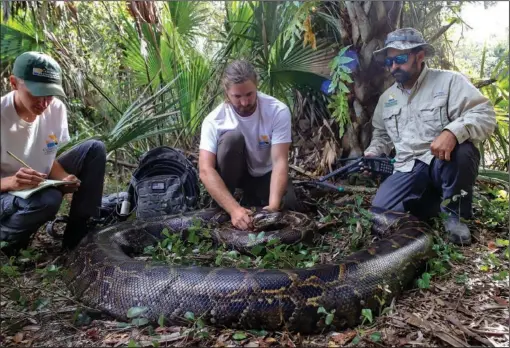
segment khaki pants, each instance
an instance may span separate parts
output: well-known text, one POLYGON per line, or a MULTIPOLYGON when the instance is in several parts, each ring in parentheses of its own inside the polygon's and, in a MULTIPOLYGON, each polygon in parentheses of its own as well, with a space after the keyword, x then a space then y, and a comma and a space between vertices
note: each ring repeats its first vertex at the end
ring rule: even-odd
MULTIPOLYGON (((249 174, 246 162, 246 156, 245 138, 239 130, 228 131, 220 136, 217 154, 217 171, 222 178, 232 195, 237 187, 243 189, 243 197, 240 204, 244 206, 258 206, 262 207, 269 204, 270 183, 271 179, 271 171, 260 177, 254 177, 249 174)), ((293 188, 292 182, 289 177, 286 191, 282 200, 283 208, 287 210, 301 211, 300 207, 293 188)))

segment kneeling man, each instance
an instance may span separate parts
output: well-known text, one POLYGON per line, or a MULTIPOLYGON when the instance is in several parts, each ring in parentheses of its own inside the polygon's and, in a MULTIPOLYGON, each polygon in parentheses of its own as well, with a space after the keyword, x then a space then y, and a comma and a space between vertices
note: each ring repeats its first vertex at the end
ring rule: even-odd
POLYGON ((291 140, 291 114, 289 108, 282 102, 257 90, 257 75, 252 65, 245 61, 234 61, 225 70, 223 84, 226 100, 212 111, 202 122, 199 161, 200 179, 212 197, 231 217, 232 225, 244 230, 251 227, 250 211, 242 206, 261 206, 270 211, 276 211, 282 208, 297 210, 295 195, 292 184, 288 177, 288 159, 291 140), (243 188, 244 194, 240 204, 232 197, 236 188, 243 188))
POLYGON ((495 112, 489 100, 485 97, 463 76, 456 72, 428 68, 423 60, 434 55, 434 48, 424 40, 420 32, 412 28, 405 28, 389 33, 384 48, 374 53, 376 58, 383 62, 397 81, 381 95, 373 116, 373 138, 364 156, 388 155, 394 146, 396 151, 395 173, 383 182, 373 201, 372 205, 398 211, 408 211, 424 220, 434 217, 441 211, 448 215, 444 225, 451 241, 457 244, 469 244, 471 240, 470 230, 459 218, 469 219, 472 215, 472 204, 473 188, 478 172, 480 154, 475 144, 485 140, 494 131, 496 123, 495 112))

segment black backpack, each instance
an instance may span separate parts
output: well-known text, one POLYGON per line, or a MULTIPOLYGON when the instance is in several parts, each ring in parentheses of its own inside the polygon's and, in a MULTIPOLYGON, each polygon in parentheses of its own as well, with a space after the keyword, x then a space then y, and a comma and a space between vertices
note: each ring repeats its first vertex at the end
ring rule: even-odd
POLYGON ((200 194, 199 182, 197 170, 181 150, 165 146, 161 146, 148 151, 140 157, 138 168, 133 172, 127 192, 131 212, 135 210, 137 219, 144 219, 157 216, 179 213, 195 209, 198 205, 200 194))
MULTIPOLYGON (((93 226, 105 226, 127 220, 134 212, 137 219, 145 219, 151 217, 178 213, 196 209, 199 205, 200 193, 198 174, 193 164, 185 155, 183 151, 165 146, 161 146, 148 151, 140 157, 138 166, 133 172, 127 191, 119 192, 103 196, 98 218, 94 218, 91 222, 93 226), (127 209, 123 210, 123 204, 127 209)), ((57 238, 54 228, 54 223, 67 223, 68 216, 58 216, 52 221, 48 222, 45 229, 49 234, 57 238)))

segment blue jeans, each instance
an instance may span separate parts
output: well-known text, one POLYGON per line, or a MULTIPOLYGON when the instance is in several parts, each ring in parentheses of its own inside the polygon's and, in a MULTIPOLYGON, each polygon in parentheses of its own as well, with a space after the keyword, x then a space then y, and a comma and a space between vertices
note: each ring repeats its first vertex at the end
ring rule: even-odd
POLYGON ((429 165, 417 160, 412 171, 407 173, 396 172, 390 176, 382 183, 373 200, 372 205, 383 208, 403 212, 407 211, 421 219, 426 220, 436 216, 442 211, 448 214, 459 215, 464 218, 468 219, 472 217, 472 204, 473 188, 477 176, 480 159, 480 152, 470 141, 456 146, 452 152, 450 161, 445 161, 434 158, 429 165), (461 194, 461 189, 468 194, 454 201, 453 196, 461 194), (441 206, 441 202, 448 198, 452 200, 445 206, 441 206))
MULTIPOLYGON (((67 172, 78 177, 81 181, 78 191, 74 192, 70 209, 69 219, 81 218, 85 219, 98 216, 103 190, 106 159, 106 151, 103 143, 95 140, 89 140, 78 145, 59 156, 57 160, 67 172)), ((31 237, 44 223, 53 219, 59 210, 62 202, 63 194, 58 188, 48 188, 38 192, 29 198, 23 199, 4 192, 0 195, 0 240, 8 242, 15 247, 26 247, 31 237)))

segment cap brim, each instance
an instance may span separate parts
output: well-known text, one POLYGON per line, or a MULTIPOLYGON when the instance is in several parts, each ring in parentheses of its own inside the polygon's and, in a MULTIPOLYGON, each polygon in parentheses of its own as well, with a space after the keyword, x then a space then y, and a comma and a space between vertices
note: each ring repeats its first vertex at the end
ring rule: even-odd
POLYGON ((390 43, 382 49, 374 51, 373 55, 376 61, 383 62, 386 57, 386 51, 388 48, 392 48, 400 50, 407 50, 412 49, 419 46, 423 47, 425 53, 425 57, 431 57, 435 55, 435 50, 433 46, 429 44, 418 44, 407 42, 400 41, 396 41, 390 43))
POLYGON ((58 96, 66 98, 66 95, 63 90, 61 85, 57 84, 29 81, 25 80, 24 82, 28 89, 32 95, 37 97, 54 96, 58 96))

